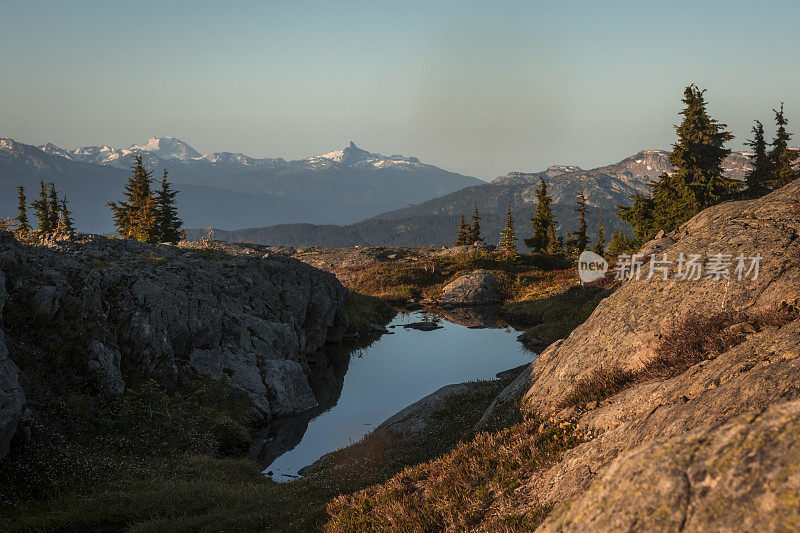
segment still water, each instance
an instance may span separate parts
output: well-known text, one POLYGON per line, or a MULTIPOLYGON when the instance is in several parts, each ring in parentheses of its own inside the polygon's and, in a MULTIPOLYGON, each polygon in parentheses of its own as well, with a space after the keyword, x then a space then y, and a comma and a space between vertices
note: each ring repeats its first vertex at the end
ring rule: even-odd
POLYGON ((468 311, 460 310, 436 319, 443 328, 432 331, 405 329, 401 325, 430 319, 431 315, 419 312, 399 314, 390 325, 394 334, 385 335, 366 348, 354 352, 349 360, 340 396, 334 405, 311 420, 298 444, 266 466, 264 472, 272 472, 275 480, 289 480, 299 469, 312 463, 325 454, 360 440, 365 434, 395 413, 445 385, 473 380, 494 378, 495 373, 533 361, 535 354, 524 349, 516 339, 517 332, 508 327, 475 328, 481 321, 467 315, 468 311))

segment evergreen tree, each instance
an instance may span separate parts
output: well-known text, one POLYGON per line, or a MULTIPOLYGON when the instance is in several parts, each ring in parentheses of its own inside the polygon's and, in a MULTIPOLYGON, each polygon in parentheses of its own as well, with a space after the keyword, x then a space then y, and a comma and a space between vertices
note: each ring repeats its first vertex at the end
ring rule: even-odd
POLYGON ((39 198, 32 203, 31 206, 34 210, 34 215, 38 222, 38 232, 45 234, 49 233, 54 229, 51 225, 50 204, 48 200, 47 187, 44 181, 40 179, 40 189, 39 198))
POLYGON ((782 101, 779 110, 772 110, 775 114, 775 120, 778 127, 776 137, 772 143, 773 148, 769 154, 770 162, 772 166, 773 173, 771 185, 776 189, 785 185, 797 178, 797 173, 792 169, 792 164, 798 156, 797 151, 789 149, 788 142, 792 135, 785 130, 788 122, 784 115, 783 106, 782 101))
POLYGON ((584 191, 581 187, 580 193, 577 197, 576 203, 577 207, 576 211, 579 215, 579 223, 578 230, 570 234, 575 237, 572 240, 572 245, 577 252, 579 254, 588 247, 589 241, 587 234, 586 211, 586 200, 584 191))
POLYGON ((115 226, 121 237, 135 239, 150 243, 155 242, 157 235, 155 208, 155 202, 151 190, 151 173, 144 168, 141 155, 134 158, 134 164, 132 168, 132 174, 124 188, 125 201, 115 202, 110 202, 106 204, 111 208, 115 226))
POLYGON ((58 228, 59 232, 66 233, 71 235, 75 233, 74 222, 73 223, 72 213, 68 207, 68 201, 66 195, 63 195, 60 201, 59 216, 59 223, 58 228))
POLYGON ((179 191, 172 190, 167 179, 168 171, 164 169, 163 177, 160 183, 160 187, 156 193, 156 225, 158 236, 158 241, 163 242, 177 243, 180 239, 180 230, 182 222, 178 216, 178 212, 175 206, 175 197, 179 191))
POLYGON ((756 119, 756 125, 751 129, 754 136, 752 140, 748 140, 745 144, 753 149, 754 154, 751 158, 754 164, 754 168, 748 173, 745 180, 746 184, 745 198, 758 198, 770 191, 769 184, 771 180, 771 164, 766 149, 766 143, 764 137, 764 131, 762 123, 756 119))
POLYGON ((457 234, 457 238, 455 242, 455 246, 461 246, 465 245, 470 244, 468 241, 471 228, 465 221, 465 217, 462 213, 459 225, 459 229, 457 234))
POLYGON ((477 202, 475 202, 474 207, 474 212, 472 216, 472 221, 471 229, 469 233, 469 244, 473 244, 476 242, 480 241, 482 242, 480 222, 482 219, 479 215, 477 206, 477 202))
POLYGON ((554 246, 551 247, 551 254, 561 256, 566 256, 566 247, 563 236, 559 235, 556 240, 554 246))
POLYGON ((626 253, 631 253, 636 252, 639 247, 638 241, 625 235, 622 231, 612 233, 612 239, 608 246, 607 251, 609 255, 614 256, 626 253))
POLYGON ((594 252, 602 256, 605 252, 605 241, 603 221, 601 216, 600 225, 598 231, 596 244, 594 248, 594 252))
POLYGON ((511 201, 509 201, 507 211, 505 228, 502 231, 499 246, 502 251, 514 255, 518 254, 516 244, 517 239, 515 231, 515 223, 511 208, 511 201))
POLYGON ((48 216, 50 217, 49 224, 50 231, 54 232, 58 230, 60 221, 60 204, 57 191, 53 182, 49 183, 48 204, 48 216))
POLYGON ((669 157, 674 169, 673 174, 663 174, 650 186, 651 194, 649 198, 637 193, 632 196, 632 206, 618 206, 619 217, 632 226, 639 241, 647 241, 659 230, 671 231, 702 210, 728 198, 740 188, 740 183, 724 177, 721 162, 731 152, 723 145, 734 137, 725 130, 727 126, 708 116, 704 92, 694 85, 685 88, 683 101, 686 107, 680 113, 683 117, 681 124, 676 127, 678 138, 669 157))
POLYGON ((157 210, 156 199, 151 195, 146 198, 143 205, 138 209, 132 212, 131 238, 150 244, 154 244, 158 242, 157 227, 157 210))
POLYGON ((15 219, 16 223, 16 231, 23 234, 31 231, 31 227, 27 215, 27 207, 26 198, 23 185, 17 187, 18 193, 18 215, 15 219))
POLYGON ((525 244, 536 253, 554 253, 557 247, 555 232, 555 221, 551 206, 552 201, 547 191, 547 186, 543 178, 540 178, 540 188, 536 190, 537 198, 537 207, 533 218, 529 219, 533 230, 533 237, 524 240, 525 244))

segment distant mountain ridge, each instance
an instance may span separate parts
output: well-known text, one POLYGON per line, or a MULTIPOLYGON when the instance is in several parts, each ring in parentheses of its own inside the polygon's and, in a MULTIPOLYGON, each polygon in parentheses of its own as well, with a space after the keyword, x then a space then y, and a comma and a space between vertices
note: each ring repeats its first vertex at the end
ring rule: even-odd
MULTIPOLYGON (((394 245, 398 246, 431 245, 439 246, 452 244, 461 214, 470 216, 476 203, 483 219, 481 223, 484 238, 495 245, 505 222, 505 214, 509 201, 516 221, 519 244, 532 233, 528 221, 535 209, 537 188, 542 177, 548 185, 548 191, 553 199, 553 210, 558 222, 557 232, 565 236, 576 229, 575 199, 582 188, 587 198, 589 234, 593 242, 602 221, 608 243, 614 230, 628 229, 616 216, 616 205, 628 205, 631 194, 648 192, 648 184, 662 174, 672 172, 668 152, 661 150, 644 150, 619 162, 589 170, 567 165, 554 165, 541 172, 513 172, 495 179, 490 183, 469 187, 414 205, 386 212, 358 223, 343 226, 303 224, 292 224, 269 227, 215 232, 216 239, 290 246, 312 246, 394 245)), ((752 166, 746 154, 734 151, 722 164, 727 176, 741 180, 752 166)))
POLYGON ((352 141, 344 149, 290 162, 282 158, 252 158, 241 153, 217 152, 203 155, 182 140, 169 137, 154 137, 142 144, 119 149, 106 145, 66 149, 50 143, 35 147, 7 139, 0 139, 0 216, 16 216, 16 185, 26 185, 30 194, 35 193, 39 178, 53 182, 73 200, 79 229, 84 231, 113 232, 110 215, 104 203, 119 198, 135 154, 141 156, 146 167, 158 176, 162 169, 168 169, 171 180, 180 191, 177 204, 187 227, 248 227, 290 223, 347 224, 410 204, 416 203, 483 182, 476 178, 454 173, 420 162, 418 158, 398 155, 386 156, 359 148, 352 141))

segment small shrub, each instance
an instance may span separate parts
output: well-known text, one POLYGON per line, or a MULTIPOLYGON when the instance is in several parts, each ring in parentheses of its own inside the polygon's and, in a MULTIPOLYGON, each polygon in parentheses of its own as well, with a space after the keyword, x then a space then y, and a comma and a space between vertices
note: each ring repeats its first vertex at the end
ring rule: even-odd
POLYGON ((636 379, 636 373, 623 370, 618 367, 613 367, 606 369, 601 367, 590 376, 578 382, 571 392, 559 405, 560 409, 575 406, 582 406, 591 401, 601 401, 619 392, 636 379))

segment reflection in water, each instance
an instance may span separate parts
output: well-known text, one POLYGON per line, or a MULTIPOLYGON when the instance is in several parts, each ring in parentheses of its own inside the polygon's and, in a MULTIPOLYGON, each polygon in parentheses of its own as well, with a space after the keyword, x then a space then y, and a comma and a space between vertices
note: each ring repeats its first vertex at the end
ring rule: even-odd
POLYGON ((299 469, 312 463, 323 455, 357 441, 391 415, 445 385, 479 379, 491 379, 498 372, 530 362, 534 356, 516 341, 516 336, 509 328, 470 329, 482 325, 498 326, 489 309, 476 313, 466 313, 467 309, 450 309, 438 316, 419 312, 398 315, 390 325, 395 334, 382 336, 370 345, 357 346, 349 352, 341 347, 331 346, 315 361, 313 387, 320 405, 311 411, 295 417, 274 421, 260 432, 250 455, 278 480, 292 478, 299 469), (431 331, 418 331, 399 327, 412 322, 427 321, 434 317, 444 328, 431 331))
POLYGON ((488 328, 505 326, 505 324, 499 316, 499 311, 502 305, 487 305, 476 307, 455 307, 447 309, 436 309, 432 311, 436 313, 446 320, 453 323, 474 328, 488 328))

